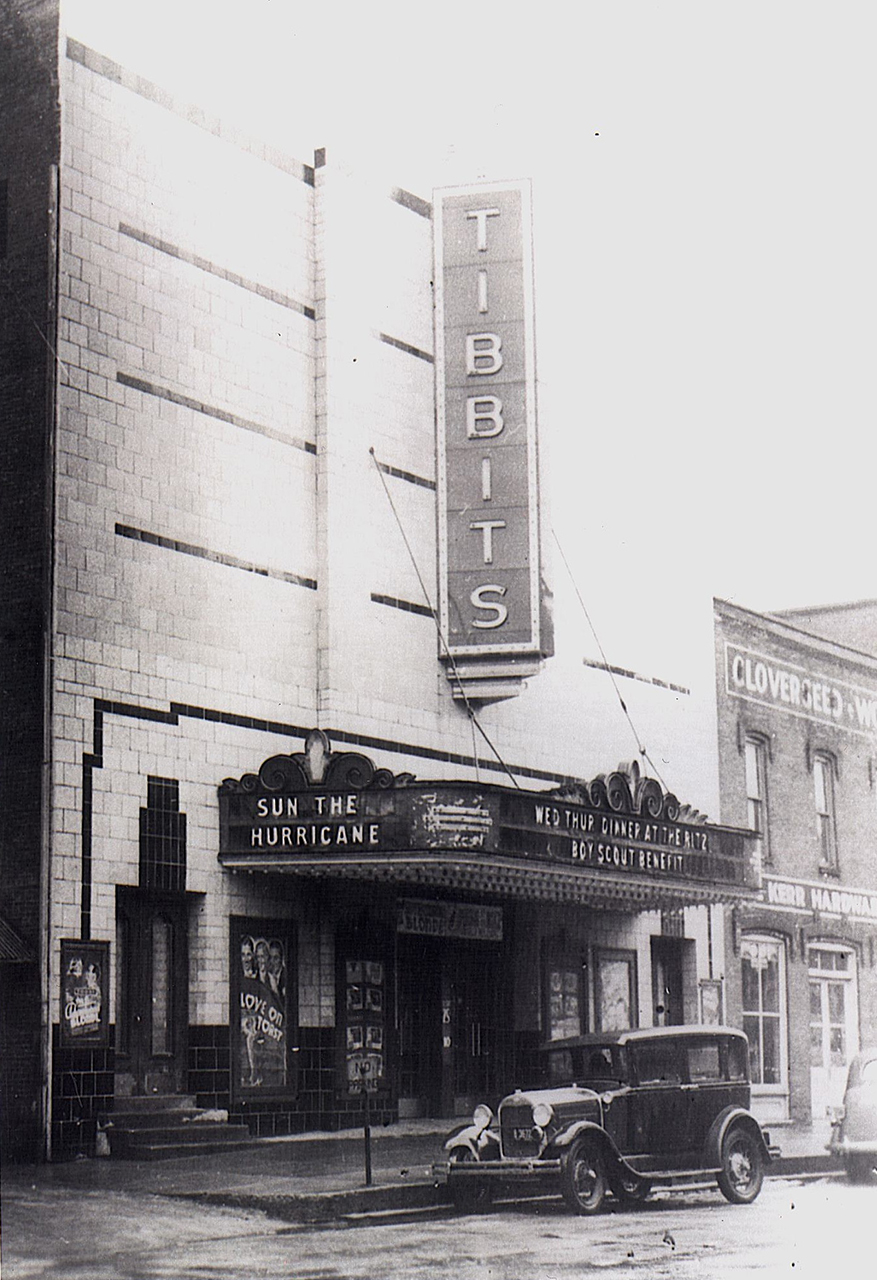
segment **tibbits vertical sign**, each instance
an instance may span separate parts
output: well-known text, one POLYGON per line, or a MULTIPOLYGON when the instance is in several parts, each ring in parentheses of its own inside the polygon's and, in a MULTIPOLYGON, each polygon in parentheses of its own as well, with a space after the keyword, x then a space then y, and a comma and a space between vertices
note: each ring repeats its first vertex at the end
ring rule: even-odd
POLYGON ((531 208, 530 184, 525 181, 440 189, 434 195, 438 516, 441 651, 456 695, 486 698, 511 696, 519 691, 522 676, 534 674, 547 647, 542 634, 531 208))

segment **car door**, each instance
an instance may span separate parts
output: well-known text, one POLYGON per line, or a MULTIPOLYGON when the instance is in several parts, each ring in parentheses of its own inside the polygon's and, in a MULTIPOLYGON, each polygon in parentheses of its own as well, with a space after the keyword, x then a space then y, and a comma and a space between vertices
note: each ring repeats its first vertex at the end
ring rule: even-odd
POLYGON ((683 1090, 685 1062, 679 1039, 674 1036, 657 1038, 630 1045, 634 1088, 629 1098, 629 1119, 632 1153, 642 1158, 638 1163, 644 1168, 676 1168, 684 1166, 684 1157, 689 1145, 688 1096, 683 1090))
POLYGON ((692 1165, 700 1164, 707 1136, 717 1115, 735 1100, 735 1091, 727 1078, 726 1064, 723 1060, 721 1039, 718 1035, 691 1037, 685 1045, 686 1071, 687 1080, 682 1089, 687 1097, 688 1139, 692 1165))

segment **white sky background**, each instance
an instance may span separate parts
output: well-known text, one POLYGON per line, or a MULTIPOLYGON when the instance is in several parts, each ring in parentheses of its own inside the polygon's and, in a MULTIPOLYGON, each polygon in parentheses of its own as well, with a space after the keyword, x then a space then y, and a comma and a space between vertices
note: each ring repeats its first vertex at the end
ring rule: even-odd
MULTIPOLYGON (((712 665, 710 600, 714 594, 760 610, 877 597, 874 545, 875 312, 877 289, 875 146, 877 11, 867 3, 679 3, 438 3, 293 3, 289 0, 65 1, 70 32, 136 71, 262 131, 267 117, 277 142, 306 162, 320 145, 428 198, 437 185, 526 176, 534 181, 540 429, 548 449, 550 516, 611 662, 684 684, 712 665)), ((567 589, 557 623, 573 628, 575 654, 597 652, 567 589)))

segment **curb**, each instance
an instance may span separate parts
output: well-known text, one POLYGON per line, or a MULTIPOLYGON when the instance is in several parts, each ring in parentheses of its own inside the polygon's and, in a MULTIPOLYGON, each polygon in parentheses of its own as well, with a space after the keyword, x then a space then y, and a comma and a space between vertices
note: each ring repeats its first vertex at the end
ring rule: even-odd
POLYGON ((292 1222, 334 1222, 355 1214, 431 1208, 451 1203, 445 1189, 431 1182, 413 1182, 401 1186, 365 1187, 357 1189, 288 1195, 228 1192, 200 1192, 172 1193, 173 1197, 208 1205, 249 1210, 259 1210, 279 1219, 292 1222))
MULTIPOLYGON (((174 1197, 212 1206, 261 1211, 281 1220, 300 1223, 323 1223, 336 1222, 354 1215, 373 1214, 450 1206, 450 1197, 445 1187, 434 1182, 420 1181, 406 1184, 298 1194, 264 1194, 227 1191, 169 1193, 174 1197)), ((773 1160, 766 1172, 770 1178, 792 1178, 798 1176, 821 1176, 839 1174, 844 1170, 842 1164, 835 1156, 819 1155, 780 1157, 773 1160)))

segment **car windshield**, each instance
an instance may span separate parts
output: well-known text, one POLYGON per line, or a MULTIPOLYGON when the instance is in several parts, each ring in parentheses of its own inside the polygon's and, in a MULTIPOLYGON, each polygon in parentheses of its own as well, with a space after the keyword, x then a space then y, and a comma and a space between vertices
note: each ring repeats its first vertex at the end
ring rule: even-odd
POLYGON ((569 1084, 574 1082, 587 1084, 592 1081, 620 1080, 621 1072, 617 1046, 612 1044, 595 1044, 587 1046, 562 1047, 549 1051, 548 1057, 549 1069, 549 1082, 553 1085, 569 1084))

